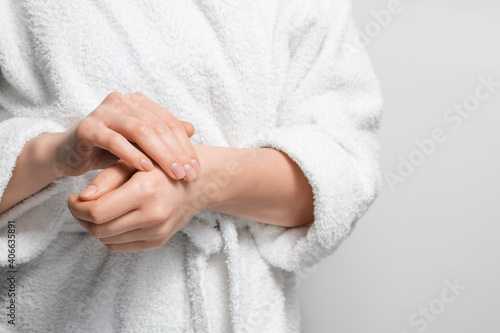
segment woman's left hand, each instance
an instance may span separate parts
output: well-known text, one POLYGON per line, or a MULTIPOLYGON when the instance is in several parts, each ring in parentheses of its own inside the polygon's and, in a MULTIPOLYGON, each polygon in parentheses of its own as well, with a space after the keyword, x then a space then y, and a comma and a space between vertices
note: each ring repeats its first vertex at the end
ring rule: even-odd
POLYGON ((107 246, 109 250, 125 252, 143 250, 161 246, 186 224, 197 211, 191 183, 183 182, 171 179, 156 163, 153 170, 148 172, 138 171, 122 159, 97 175, 90 186, 97 186, 97 191, 90 196, 84 197, 73 194, 68 197, 68 206, 75 219, 94 236, 107 246))
POLYGON ((302 171, 286 154, 270 148, 250 149, 196 145, 195 149, 204 168, 196 180, 189 182, 174 180, 166 175, 158 165, 154 164, 154 169, 148 172, 136 170, 122 159, 100 172, 89 186, 78 195, 69 195, 68 206, 76 220, 94 236, 98 238, 112 251, 137 251, 161 246, 186 224, 199 210, 209 210, 284 227, 299 227, 309 225, 314 221, 312 189, 302 171))

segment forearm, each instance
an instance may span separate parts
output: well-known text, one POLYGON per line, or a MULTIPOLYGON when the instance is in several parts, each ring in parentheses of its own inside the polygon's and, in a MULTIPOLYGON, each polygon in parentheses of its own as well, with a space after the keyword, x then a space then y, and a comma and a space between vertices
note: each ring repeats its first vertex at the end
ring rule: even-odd
POLYGON ((25 144, 20 155, 18 157, 10 180, 4 192, 0 201, 0 214, 8 209, 52 182, 57 178, 56 171, 54 167, 54 150, 58 134, 54 133, 45 133, 33 138, 25 144))
POLYGON ((199 146, 200 158, 208 159, 205 165, 209 165, 210 169, 205 172, 206 177, 200 177, 199 187, 210 195, 210 200, 206 209, 258 221, 263 223, 289 227, 303 226, 312 223, 314 219, 313 208, 313 196, 312 189, 300 168, 284 153, 270 148, 254 149, 243 149, 203 146, 199 146), (228 181, 223 181, 225 176, 228 181))

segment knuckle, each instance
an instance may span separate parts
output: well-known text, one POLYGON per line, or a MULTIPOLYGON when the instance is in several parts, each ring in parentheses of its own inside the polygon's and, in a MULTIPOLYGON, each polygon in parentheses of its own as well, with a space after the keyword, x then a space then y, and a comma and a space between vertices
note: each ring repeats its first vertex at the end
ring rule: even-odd
POLYGON ((108 184, 112 184, 113 182, 113 178, 109 171, 108 170, 104 170, 97 175, 92 182, 92 184, 96 185, 101 191, 105 188, 106 188, 108 184))
POLYGON ((105 117, 109 111, 110 110, 102 105, 100 105, 87 117, 90 119, 100 119, 105 117))
POLYGON ((102 213, 100 209, 98 207, 94 206, 89 209, 89 215, 93 223, 100 223, 104 222, 103 219, 102 213))
POLYGON ((142 123, 140 123, 133 126, 133 133, 139 136, 147 136, 151 134, 151 128, 149 128, 146 124, 142 123))
POLYGON ((158 228, 149 228, 144 230, 144 236, 149 240, 154 240, 158 238, 159 238, 158 228))
POLYGON ((191 158, 183 151, 180 151, 175 153, 175 157, 184 164, 189 164, 191 162, 191 158))
POLYGON ((177 119, 170 121, 169 123, 169 127, 170 127, 172 131, 181 130, 181 129, 184 130, 183 127, 182 123, 177 119))
POLYGON ((168 164, 173 164, 171 163, 176 162, 176 159, 168 149, 162 149, 162 150, 158 152, 159 159, 162 161, 163 161, 168 164))
POLYGON ((106 147, 108 147, 113 148, 118 146, 119 144, 119 137, 116 135, 110 134, 101 139, 103 143, 106 147))
POLYGON ((95 126, 93 118, 87 117, 83 119, 82 119, 78 125, 75 131, 77 138, 81 138, 86 137, 90 130, 95 126))
POLYGON ((99 225, 93 224, 92 223, 88 226, 88 230, 91 235, 97 238, 103 238, 104 236, 104 232, 103 228, 99 225))
POLYGON ((78 197, 77 195, 72 194, 68 196, 67 201, 68 208, 69 208, 71 212, 73 211, 72 208, 78 197))
POLYGON ((149 248, 151 249, 153 248, 157 248, 162 246, 166 243, 167 239, 165 238, 159 238, 161 239, 154 240, 149 242, 149 248))
POLYGON ((143 93, 139 92, 134 92, 130 94, 129 93, 130 98, 134 101, 136 102, 140 102, 147 98, 146 97, 143 93))
POLYGON ((155 192, 154 184, 151 183, 151 181, 145 180, 144 181, 138 182, 137 183, 137 192, 135 192, 144 197, 149 197, 156 193, 155 192))
POLYGON ((118 103, 122 103, 126 101, 126 97, 122 93, 114 91, 110 93, 106 96, 105 101, 106 102, 113 104, 118 103))
POLYGON ((157 233, 159 237, 164 238, 166 238, 169 234, 171 231, 171 225, 168 223, 164 223, 160 225, 159 225, 157 233))
POLYGON ((171 152, 166 151, 170 154, 172 154, 172 157, 169 158, 173 159, 172 158, 179 161, 183 165, 190 162, 190 159, 187 153, 183 150, 176 146, 177 147, 171 147, 171 152))
POLYGON ((159 122, 154 122, 152 126, 153 130, 157 133, 165 133, 166 131, 166 127, 163 123, 159 122))
POLYGON ((150 212, 150 216, 149 220, 154 223, 159 223, 163 222, 168 219, 168 214, 164 209, 160 208, 155 208, 150 212))

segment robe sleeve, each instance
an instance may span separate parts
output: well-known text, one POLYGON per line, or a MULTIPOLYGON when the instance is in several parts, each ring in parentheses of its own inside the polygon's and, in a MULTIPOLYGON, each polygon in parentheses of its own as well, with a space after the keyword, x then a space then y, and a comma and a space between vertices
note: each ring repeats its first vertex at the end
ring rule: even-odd
MULTIPOLYGON (((68 184, 63 184, 73 181, 69 178, 60 178, 1 214, 0 215, 0 266, 5 266, 9 264, 8 257, 9 250, 15 249, 15 261, 9 263, 19 264, 29 261, 38 255, 54 238, 62 225, 58 221, 58 217, 67 206, 60 203, 66 201, 68 184)), ((65 130, 61 125, 53 120, 40 118, 14 117, 0 107, 1 118, 0 127, 0 199, 2 198, 5 190, 11 178, 17 159, 26 143, 31 139, 44 132, 61 132, 65 130)))
MULTIPOLYGON (((52 112, 46 104, 45 87, 40 75, 38 65, 35 60, 37 56, 27 44, 35 42, 26 27, 25 16, 16 2, 0 1, 0 28, 2 32, 0 40, 0 200, 10 180, 19 155, 28 141, 44 132, 63 132, 68 129, 63 126, 62 120, 47 116, 52 112), (24 110, 31 106, 30 112, 15 110, 11 105, 19 105, 24 110)), ((0 214, 0 266, 8 265, 8 252, 15 250, 15 265, 26 262, 36 257, 54 238, 63 224, 57 219, 65 211, 69 184, 74 180, 69 177, 59 179, 0 214)))
POLYGON ((360 46, 357 30, 351 16, 350 2, 346 0, 328 1, 295 2, 295 10, 286 15, 286 22, 277 25, 276 48, 285 60, 277 59, 277 66, 283 69, 283 86, 278 104, 278 118, 271 128, 245 146, 249 148, 270 147, 286 153, 301 169, 312 187, 314 198, 314 222, 307 227, 285 228, 255 222, 248 224, 262 257, 272 265, 290 271, 298 271, 312 267, 333 252, 351 231, 356 221, 363 216, 375 198, 381 185, 378 161, 378 133, 382 102, 379 85, 365 50, 360 46))

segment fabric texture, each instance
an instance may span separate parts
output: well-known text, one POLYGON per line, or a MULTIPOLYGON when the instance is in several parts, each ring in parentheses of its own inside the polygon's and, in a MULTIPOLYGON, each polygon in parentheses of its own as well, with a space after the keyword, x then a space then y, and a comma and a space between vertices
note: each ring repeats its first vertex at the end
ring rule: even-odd
MULTIPOLYGON (((111 253, 73 219, 66 206, 67 196, 84 188, 99 171, 72 178, 61 178, 0 215, 0 265, 7 270, 7 223, 16 221, 16 326, 0 321, 0 331, 59 332, 300 332, 300 317, 295 289, 296 273, 313 266, 332 254, 374 200, 380 187, 377 134, 382 107, 380 88, 364 49, 360 48, 348 0, 259 0, 255 1, 221 0, 82 1, 0 0, 0 199, 8 183, 17 159, 26 141, 44 132, 65 132, 95 109, 110 91, 129 93, 139 91, 167 109, 180 119, 192 122, 197 130, 191 141, 196 144, 245 148, 270 147, 285 152, 301 167, 314 192, 314 224, 299 228, 284 228, 208 211, 201 211, 161 248, 133 253, 111 253)), ((8 305, 5 291, 0 294, 3 309, 8 305)), ((2 291, 8 283, 2 278, 2 291)))

